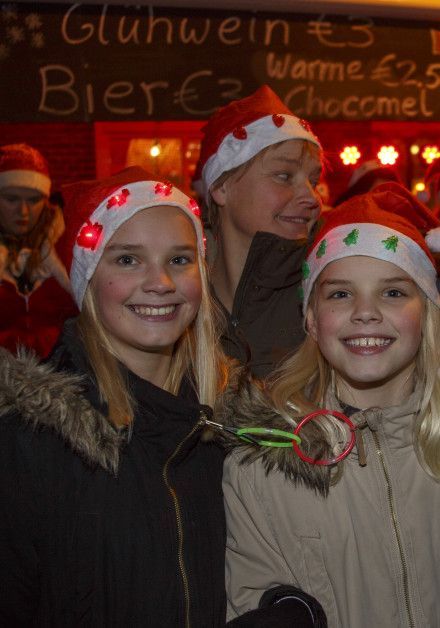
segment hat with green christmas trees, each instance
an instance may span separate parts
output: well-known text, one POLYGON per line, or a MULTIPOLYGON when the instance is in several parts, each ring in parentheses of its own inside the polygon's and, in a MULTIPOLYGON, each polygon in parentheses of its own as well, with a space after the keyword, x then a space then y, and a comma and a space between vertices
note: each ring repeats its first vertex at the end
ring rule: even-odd
POLYGON ((437 274, 435 262, 431 251, 440 252, 440 220, 405 188, 400 184, 392 182, 379 185, 372 192, 354 197, 327 213, 303 265, 303 310, 305 314, 313 285, 321 272, 331 261, 354 256, 366 256, 391 262, 406 272, 415 282, 431 301, 440 307, 440 297, 437 285, 437 274))

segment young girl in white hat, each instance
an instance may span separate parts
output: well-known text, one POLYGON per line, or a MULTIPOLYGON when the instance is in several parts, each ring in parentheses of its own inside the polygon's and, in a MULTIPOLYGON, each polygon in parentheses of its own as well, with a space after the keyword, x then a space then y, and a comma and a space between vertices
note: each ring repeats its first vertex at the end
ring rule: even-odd
POLYGON ((70 276, 76 303, 81 311, 78 319, 69 321, 50 360, 43 365, 23 354, 17 359, 1 350, 0 426, 1 459, 0 480, 0 625, 5 626, 98 626, 223 627, 225 622, 224 573, 224 514, 221 488, 222 454, 212 442, 204 442, 201 437, 214 400, 225 384, 226 370, 217 346, 205 268, 203 236, 195 202, 170 184, 151 177, 140 168, 130 168, 106 180, 75 184, 66 190, 67 242, 73 255, 70 276))
MULTIPOLYGON (((411 627, 426 628, 440 625, 440 535, 440 379, 440 301, 435 263, 420 232, 439 225, 437 220, 405 190, 395 183, 378 187, 375 192, 353 198, 327 215, 303 266, 304 312, 308 336, 298 352, 281 366, 264 391, 251 386, 234 393, 224 407, 225 423, 232 415, 242 437, 250 436, 254 441, 234 450, 226 461, 224 483, 228 525, 227 584, 230 617, 240 616, 269 598, 281 606, 298 586, 316 597, 324 607, 330 628, 411 627)), ((439 237, 429 233, 431 245, 439 237)))

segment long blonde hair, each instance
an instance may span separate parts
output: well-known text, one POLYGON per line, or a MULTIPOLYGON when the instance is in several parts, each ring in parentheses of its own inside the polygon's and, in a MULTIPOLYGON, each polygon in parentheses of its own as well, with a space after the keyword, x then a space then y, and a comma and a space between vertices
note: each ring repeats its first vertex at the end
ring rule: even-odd
MULTIPOLYGON (((440 309, 426 298, 421 343, 416 357, 415 378, 421 384, 422 396, 413 427, 413 437, 415 450, 422 466, 428 474, 436 480, 440 482, 440 379, 439 375, 440 363, 440 309)), ((326 393, 334 388, 334 371, 322 354, 317 343, 311 336, 307 336, 297 352, 285 361, 273 374, 268 382, 267 387, 274 408, 289 424, 296 425, 299 421, 299 417, 324 405, 326 393)), ((340 422, 328 416, 320 425, 331 450, 335 449, 340 433, 340 422)), ((304 432, 305 444, 309 452, 313 452, 313 442, 307 442, 307 431, 304 432)))
MULTIPOLYGON (((198 262, 202 286, 202 295, 201 304, 196 317, 175 345, 170 371, 163 388, 176 395, 185 375, 193 386, 200 403, 213 406, 217 395, 226 387, 228 375, 227 362, 220 347, 216 321, 217 314, 209 293, 209 285, 205 261, 198 255, 198 262)), ((110 421, 117 426, 130 424, 133 420, 135 405, 119 367, 117 355, 114 350, 108 335, 98 316, 92 288, 89 282, 78 321, 78 326, 100 393, 101 399, 108 404, 110 421)))

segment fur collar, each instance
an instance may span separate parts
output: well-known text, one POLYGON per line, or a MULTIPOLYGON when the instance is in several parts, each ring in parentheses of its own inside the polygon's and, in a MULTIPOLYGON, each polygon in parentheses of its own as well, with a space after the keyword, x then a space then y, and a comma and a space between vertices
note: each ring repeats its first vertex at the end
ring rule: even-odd
POLYGON ((0 348, 0 417, 13 414, 17 415, 22 421, 36 429, 51 429, 66 442, 70 448, 92 466, 99 466, 109 472, 116 474, 118 469, 121 443, 126 439, 89 402, 84 395, 84 377, 57 371, 48 363, 40 363, 34 354, 22 351, 15 357, 5 349, 0 348))
MULTIPOLYGON (((228 388, 218 401, 214 413, 215 421, 224 425, 238 428, 247 427, 260 427, 280 429, 286 431, 292 430, 292 426, 271 406, 266 394, 262 385, 252 378, 245 369, 237 369, 231 378, 228 388)), ((248 464, 260 458, 267 473, 274 469, 281 471, 285 476, 296 484, 302 484, 324 496, 328 494, 331 477, 331 468, 314 465, 304 462, 297 456, 292 448, 281 448, 261 447, 247 444, 236 436, 220 431, 220 438, 228 451, 239 448, 242 453, 242 464, 248 464)), ((321 433, 310 433, 310 437, 314 439, 314 445, 324 451, 329 448, 321 433)))

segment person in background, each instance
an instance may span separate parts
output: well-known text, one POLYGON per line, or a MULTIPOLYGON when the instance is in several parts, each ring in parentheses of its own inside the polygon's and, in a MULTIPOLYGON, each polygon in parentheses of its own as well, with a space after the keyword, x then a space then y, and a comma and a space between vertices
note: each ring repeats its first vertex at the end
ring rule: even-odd
POLYGON ((195 202, 170 184, 155 179, 136 166, 104 180, 79 183, 66 187, 66 245, 70 242, 72 291, 81 314, 65 323, 62 335, 49 360, 39 365, 33 356, 14 356, 1 349, 0 436, 2 455, 0 477, 0 625, 5 626, 64 626, 72 625, 225 628, 224 560, 225 531, 221 481, 223 452, 213 443, 201 439, 215 399, 226 383, 227 369, 216 334, 205 267, 202 229, 195 202))
POLYGON ((363 194, 386 182, 391 181, 401 183, 401 180, 396 170, 391 166, 381 164, 376 158, 363 163, 353 171, 352 175, 349 181, 347 189, 337 198, 333 204, 335 207, 356 195, 363 194))
POLYGON ((65 268, 59 257, 55 247, 64 230, 64 221, 61 209, 48 201, 51 184, 47 162, 38 150, 26 144, 13 144, 0 147, 0 345, 14 351, 21 345, 35 350, 40 356, 45 357, 53 347, 65 319, 76 314, 77 310, 71 297, 69 279, 65 268))
MULTIPOLYGON (((232 441, 233 452, 225 461, 224 488, 228 531, 226 572, 230 619, 248 611, 269 596, 282 607, 299 586, 319 599, 326 613, 330 628, 410 627, 429 628, 440 625, 439 519, 440 515, 440 344, 440 299, 434 260, 416 224, 421 218, 430 224, 433 214, 397 184, 383 184, 370 193, 354 197, 327 214, 305 261, 303 278, 304 312, 308 335, 298 352, 281 364, 264 389, 247 384, 226 398, 217 420, 252 437, 254 442, 232 441), (280 434, 288 448, 279 448, 280 434)), ((431 245, 440 246, 440 228, 435 220, 429 233, 431 245)))
POLYGON ((320 212, 320 201, 316 188, 321 176, 323 155, 321 145, 307 123, 294 115, 268 86, 264 85, 250 96, 230 103, 216 112, 205 126, 200 158, 195 175, 195 186, 204 197, 203 218, 207 226, 208 252, 213 293, 223 312, 226 322, 222 340, 223 348, 228 355, 248 365, 257 377, 266 377, 282 357, 297 347, 304 337, 299 289, 301 280, 301 267, 311 232, 320 212))

